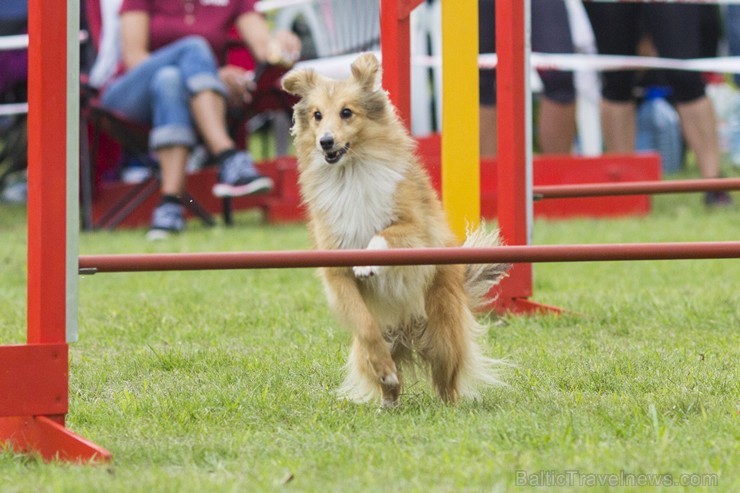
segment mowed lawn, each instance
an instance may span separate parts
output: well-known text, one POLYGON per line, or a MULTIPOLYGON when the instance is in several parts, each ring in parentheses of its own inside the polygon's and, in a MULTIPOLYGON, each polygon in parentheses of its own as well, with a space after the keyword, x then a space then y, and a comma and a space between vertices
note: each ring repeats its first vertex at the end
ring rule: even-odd
MULTIPOLYGON (((379 411, 376 405, 355 405, 336 398, 350 335, 331 318, 314 269, 103 274, 80 278, 80 341, 72 345, 69 428, 113 452, 112 464, 92 467, 52 464, 0 451, 0 492, 337 491, 420 491, 425 492, 582 490, 642 490, 638 484, 655 484, 647 490, 677 491, 699 484, 697 491, 740 491, 740 260, 693 261, 556 263, 535 265, 534 300, 566 308, 565 316, 488 317, 487 352, 513 363, 506 373, 507 386, 485 392, 481 401, 448 406, 435 399, 424 381, 408 387, 399 409, 379 411)), ((610 220, 536 221, 536 244, 740 240, 740 208, 706 212, 697 194, 654 197, 654 212, 647 217, 610 220)), ((265 226, 254 213, 238 214, 236 227, 207 229, 192 220, 185 235, 158 244, 146 243, 143 230, 88 233, 81 235, 80 253, 175 252, 304 249, 310 245, 304 225, 265 226)), ((25 340, 25 208, 0 205, 0 343, 19 343, 25 340)))

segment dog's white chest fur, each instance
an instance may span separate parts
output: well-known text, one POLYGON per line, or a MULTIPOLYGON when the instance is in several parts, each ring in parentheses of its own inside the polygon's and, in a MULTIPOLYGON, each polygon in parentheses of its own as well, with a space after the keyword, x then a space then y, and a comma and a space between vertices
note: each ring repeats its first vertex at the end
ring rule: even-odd
POLYGON ((395 194, 398 183, 403 177, 402 171, 394 168, 387 163, 354 162, 344 166, 322 166, 319 180, 315 180, 310 188, 305 191, 307 201, 338 241, 336 247, 344 249, 359 249, 366 248, 370 240, 375 234, 391 224, 395 219, 395 194))

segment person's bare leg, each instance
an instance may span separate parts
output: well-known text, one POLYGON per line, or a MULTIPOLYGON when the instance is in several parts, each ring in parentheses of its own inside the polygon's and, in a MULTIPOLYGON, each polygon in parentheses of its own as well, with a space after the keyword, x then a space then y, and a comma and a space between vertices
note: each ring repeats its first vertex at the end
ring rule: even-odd
POLYGON ((480 106, 479 110, 480 132, 479 138, 480 142, 480 156, 497 156, 497 108, 494 106, 480 106))
POLYGON ((606 152, 617 153, 631 153, 635 151, 636 128, 636 107, 634 103, 630 102, 618 102, 603 100, 601 106, 601 115, 603 136, 606 152))
POLYGON ((712 102, 705 96, 691 102, 678 104, 677 107, 684 135, 689 148, 694 151, 701 176, 705 178, 717 178, 720 174, 720 154, 716 120, 712 102))
POLYGON ((161 148, 156 151, 160 163, 161 175, 161 191, 162 195, 166 195, 181 196, 185 188, 185 180, 186 174, 185 169, 189 152, 189 148, 182 146, 169 146, 161 148))
POLYGON ((543 97, 539 102, 538 138, 540 151, 547 154, 570 154, 576 134, 576 127, 575 123, 576 115, 576 107, 575 103, 559 103, 543 97))
POLYGON ((191 100, 191 106, 194 119, 200 135, 211 153, 211 154, 216 155, 226 150, 233 149, 236 145, 229 135, 226 125, 226 103, 223 97, 218 93, 211 91, 202 91, 195 95, 191 100))

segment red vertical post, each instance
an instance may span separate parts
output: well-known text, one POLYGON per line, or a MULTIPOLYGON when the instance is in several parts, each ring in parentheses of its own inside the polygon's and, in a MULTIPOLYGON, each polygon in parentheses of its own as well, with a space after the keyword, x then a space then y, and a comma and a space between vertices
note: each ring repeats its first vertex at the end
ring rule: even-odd
POLYGON ((381 49, 383 72, 383 87, 389 92, 391 100, 396 107, 401 118, 410 129, 411 117, 410 78, 410 13, 423 0, 381 0, 381 49))
MULTIPOLYGON (((57 459, 77 462, 108 461, 111 455, 108 451, 76 435, 63 426, 68 408, 68 349, 66 329, 67 291, 67 215, 68 137, 72 140, 68 126, 68 28, 79 11, 79 2, 72 0, 29 0, 28 147, 28 290, 27 345, 0 346, 0 446, 8 444, 17 452, 36 452, 47 460, 57 459)), ((71 35, 77 36, 76 27, 71 35)))
MULTIPOLYGON (((504 242, 508 245, 524 245, 528 243, 527 184, 527 107, 526 69, 525 2, 521 0, 496 0, 496 50, 498 58, 497 71, 498 165, 498 220, 504 242)), ((532 293, 532 265, 528 263, 515 265, 501 286, 500 302, 505 308, 517 311, 516 300, 529 297, 532 293)))
POLYGON ((28 123, 28 187, 28 343, 66 343, 66 199, 67 51, 67 1, 29 0, 29 64, 28 87, 29 108, 28 123))

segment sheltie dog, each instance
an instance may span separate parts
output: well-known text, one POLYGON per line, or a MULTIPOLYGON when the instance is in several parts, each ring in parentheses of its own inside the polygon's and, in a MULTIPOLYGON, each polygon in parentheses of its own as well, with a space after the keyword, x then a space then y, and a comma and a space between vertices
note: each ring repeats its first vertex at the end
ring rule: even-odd
MULTIPOLYGON (((283 88, 300 99, 294 108, 292 132, 297 153, 301 194, 307 210, 312 240, 316 249, 379 249, 459 246, 430 180, 415 154, 415 144, 397 115, 386 92, 380 88, 380 65, 373 54, 362 54, 351 66, 351 76, 344 80, 331 80, 311 70, 295 70, 283 76, 283 88)), ((499 362, 483 356, 477 340, 485 332, 472 313, 483 304, 487 292, 508 272, 508 264, 474 265, 366 266, 322 268, 320 272, 330 306, 341 321, 352 330, 353 344, 340 394, 359 403, 381 398, 383 407, 397 406, 404 379, 419 369, 430 378, 434 388, 443 401, 455 403, 461 397, 476 397, 481 386, 498 384, 496 369, 499 362)), ((498 232, 487 233, 480 229, 469 234, 464 246, 498 246, 498 232)))

